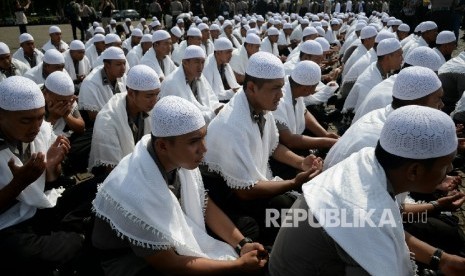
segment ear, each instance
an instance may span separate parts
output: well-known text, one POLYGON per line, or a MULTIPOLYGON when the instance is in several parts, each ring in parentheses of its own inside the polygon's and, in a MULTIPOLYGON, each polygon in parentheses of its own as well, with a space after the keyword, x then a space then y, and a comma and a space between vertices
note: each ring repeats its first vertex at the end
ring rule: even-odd
POLYGON ((407 166, 406 173, 407 180, 410 182, 415 182, 423 176, 424 173, 425 175, 426 170, 424 166, 421 164, 417 162, 412 162, 411 164, 407 166))
POLYGON ((246 88, 247 92, 252 93, 256 92, 255 91, 255 85, 252 81, 248 81, 246 85, 246 88))

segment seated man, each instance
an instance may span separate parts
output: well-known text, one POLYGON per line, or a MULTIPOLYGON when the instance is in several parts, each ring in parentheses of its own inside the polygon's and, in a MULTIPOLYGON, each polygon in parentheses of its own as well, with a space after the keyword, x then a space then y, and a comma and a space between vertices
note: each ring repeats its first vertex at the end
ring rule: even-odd
POLYGON ((64 71, 65 61, 63 55, 58 50, 52 49, 45 52, 43 60, 40 64, 26 71, 25 75, 23 76, 32 80, 39 85, 44 84, 46 78, 52 73, 56 71, 64 71))
POLYGON ((133 67, 141 63, 140 62, 140 61, 146 52, 150 50, 152 47, 152 35, 150 34, 144 34, 141 39, 140 44, 131 49, 126 56, 126 58, 130 67, 133 67))
POLYGON ((143 35, 142 30, 138 29, 134 29, 131 34, 131 36, 127 37, 122 43, 122 48, 126 55, 131 50, 136 46, 139 45, 140 41, 141 40, 143 35))
POLYGON ((113 96, 97 115, 92 136, 92 142, 89 161, 89 169, 104 166, 103 170, 108 173, 117 165, 122 158, 132 152, 136 143, 141 139, 143 135, 150 133, 151 129, 150 124, 149 113, 155 105, 160 89, 160 84, 158 76, 151 68, 145 65, 137 65, 129 70, 126 85, 127 93, 119 93, 113 96))
POLYGON ((158 30, 153 33, 152 38, 152 43, 153 47, 147 51, 147 53, 141 58, 140 63, 148 66, 154 70, 160 78, 161 82, 177 68, 173 61, 171 59, 169 55, 171 51, 171 37, 167 31, 162 30, 158 30))
POLYGON ((92 66, 98 59, 105 49, 105 36, 101 34, 95 34, 93 38, 92 37, 93 43, 85 50, 85 54, 89 61, 92 66))
POLYGON ((85 55, 85 45, 79 40, 75 40, 70 43, 70 49, 66 51, 63 54, 65 61, 65 68, 74 83, 76 88, 75 89, 77 93, 83 80, 91 71, 92 67, 88 59, 85 55))
POLYGON ((200 30, 196 27, 191 27, 187 32, 187 36, 185 40, 181 42, 177 48, 173 50, 171 57, 171 58, 175 64, 180 66, 184 57, 184 54, 187 47, 193 45, 200 46, 201 44, 202 34, 200 30))
POLYGON ((13 58, 23 62, 30 68, 34 67, 42 62, 43 57, 43 53, 38 49, 35 46, 34 38, 29 33, 22 33, 19 37, 20 48, 13 54, 13 58))
POLYGON ((133 153, 123 158, 102 185, 94 202, 97 217, 95 222, 92 240, 95 247, 100 249, 104 260, 102 266, 108 275, 154 275, 156 270, 165 274, 211 274, 220 275, 230 273, 257 273, 265 266, 267 254, 262 245, 247 240, 228 218, 208 196, 203 184, 198 167, 206 151, 204 140, 207 132, 206 124, 201 113, 196 106, 184 99, 173 96, 168 96, 161 99, 154 108, 151 117, 153 127, 150 135, 144 136, 136 145, 133 153), (223 241, 216 240, 207 234, 207 227, 223 241))
POLYGON ((305 219, 291 222, 294 227, 282 227, 274 245, 269 267, 271 275, 309 275, 318 273, 326 275, 415 275, 414 268, 408 248, 415 254, 413 258, 417 261, 431 265, 435 269, 439 269, 446 275, 463 275, 465 271, 465 259, 457 256, 448 254, 422 242, 404 231, 398 205, 394 195, 409 191, 431 193, 452 168, 452 161, 456 153, 458 143, 455 131, 455 126, 450 117, 438 110, 421 106, 406 106, 393 111, 384 125, 376 148, 366 147, 302 186, 303 194, 294 204, 289 214, 299 212, 301 218, 304 213, 305 219))
POLYGON ((69 46, 67 43, 62 40, 62 34, 61 29, 57 26, 50 26, 49 29, 49 34, 50 38, 42 47, 42 52, 46 53, 45 52, 51 49, 54 49, 62 53, 63 52, 67 50, 68 50, 69 46))
POLYGON ((261 42, 260 38, 255 34, 247 34, 245 41, 241 48, 233 52, 232 59, 231 57, 230 65, 234 72, 236 79, 239 84, 242 84, 244 80, 245 72, 249 58, 254 54, 260 50, 260 46, 261 42))
POLYGON ((4 43, 0 41, 0 82, 9 77, 14 76, 21 76, 25 74, 28 70, 29 69, 27 65, 20 61, 16 59, 12 58, 9 47, 4 43))

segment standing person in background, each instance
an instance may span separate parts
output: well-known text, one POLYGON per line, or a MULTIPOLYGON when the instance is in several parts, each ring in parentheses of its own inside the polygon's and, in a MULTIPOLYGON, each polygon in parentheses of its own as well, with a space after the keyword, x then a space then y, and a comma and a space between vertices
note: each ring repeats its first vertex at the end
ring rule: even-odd
POLYGON ((26 5, 23 6, 19 1, 20 0, 16 0, 15 10, 16 24, 19 26, 20 34, 25 33, 27 33, 27 29, 26 25, 28 24, 26 14, 25 16, 25 11, 28 9, 31 2, 32 1, 28 0, 26 5))
POLYGON ((65 16, 70 20, 71 28, 72 26, 73 39, 77 40, 76 29, 79 29, 81 33, 81 40, 84 41, 84 32, 85 30, 82 25, 81 17, 82 9, 80 4, 76 3, 76 1, 72 0, 65 6, 65 16))
POLYGON ((172 22, 171 26, 174 26, 178 16, 180 14, 183 12, 183 7, 182 3, 178 0, 173 0, 175 1, 171 1, 170 6, 170 8, 172 16, 172 22))
POLYGON ((104 29, 108 24, 111 18, 112 12, 112 11, 115 7, 112 1, 113 0, 101 0, 99 7, 99 10, 102 11, 102 24, 104 29))
POLYGON ((150 5, 149 7, 149 11, 151 15, 157 17, 157 18, 161 23, 163 19, 162 16, 162 8, 158 2, 158 0, 154 0, 150 5))
POLYGON ((83 30, 87 30, 89 26, 88 26, 90 21, 90 17, 93 16, 93 12, 91 8, 87 5, 86 5, 84 0, 79 0, 79 3, 81 7, 82 12, 81 13, 81 18, 82 26, 83 30))

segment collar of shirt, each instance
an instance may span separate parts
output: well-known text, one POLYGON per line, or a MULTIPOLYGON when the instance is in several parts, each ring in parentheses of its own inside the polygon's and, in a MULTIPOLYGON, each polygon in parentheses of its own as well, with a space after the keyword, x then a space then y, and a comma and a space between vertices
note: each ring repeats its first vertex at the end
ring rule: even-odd
POLYGON ((377 68, 379 71, 381 75, 383 80, 385 80, 389 75, 389 73, 385 73, 382 68, 379 62, 376 63, 377 68))

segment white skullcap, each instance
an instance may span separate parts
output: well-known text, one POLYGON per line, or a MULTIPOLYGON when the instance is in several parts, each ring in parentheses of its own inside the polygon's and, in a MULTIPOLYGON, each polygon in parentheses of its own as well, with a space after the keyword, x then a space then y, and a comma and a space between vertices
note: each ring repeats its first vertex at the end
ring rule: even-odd
POLYGON ((151 42, 152 42, 152 35, 150 34, 144 34, 140 42, 140 43, 151 42))
POLYGON ((318 84, 321 80, 321 69, 319 65, 312 61, 300 61, 295 67, 291 73, 291 78, 296 82, 301 85, 310 86, 318 84))
POLYGON ((198 19, 195 19, 195 23, 198 24, 202 23, 202 20, 200 18, 196 18, 198 19))
POLYGON ((154 32, 152 36, 152 43, 154 43, 158 41, 169 39, 171 39, 171 37, 169 33, 167 31, 163 30, 158 30, 154 32))
POLYGON ((105 30, 101 27, 96 27, 94 31, 94 34, 98 33, 103 34, 105 34, 105 30))
POLYGON ((249 60, 246 70, 246 74, 250 76, 262 79, 273 79, 284 78, 285 75, 284 71, 284 67, 282 63, 279 58, 272 54, 267 52, 260 51, 252 55, 249 60))
POLYGON ((322 27, 322 26, 321 22, 312 22, 311 26, 316 27, 314 28, 318 27, 322 27))
POLYGON ((419 99, 428 95, 438 90, 442 85, 436 73, 432 70, 428 68, 419 66, 414 66, 405 68, 399 72, 393 86, 393 97, 397 98, 401 100, 412 100, 419 99))
POLYGON ((112 46, 112 47, 107 48, 102 54, 103 61, 104 60, 125 60, 125 58, 124 51, 119 47, 112 46))
POLYGON ((423 22, 423 23, 421 27, 421 31, 422 33, 432 30, 437 29, 438 27, 436 23, 432 21, 427 21, 423 22))
POLYGON ((302 25, 309 25, 310 23, 311 22, 307 19, 302 19, 301 24, 302 25))
POLYGON ((306 40, 308 41, 303 42, 300 47, 300 51, 307 54, 314 55, 323 55, 323 51, 322 47, 319 42, 311 40, 306 40))
POLYGON ((24 33, 19 36, 19 43, 21 44, 27 41, 34 41, 34 40, 33 36, 28 33, 24 33))
POLYGON ((143 35, 142 31, 140 29, 136 28, 131 32, 131 36, 138 37, 142 37, 143 35))
POLYGON ((61 33, 61 29, 57 26, 50 26, 49 29, 49 34, 57 33, 61 33))
POLYGON ((291 23, 284 23, 283 25, 283 29, 293 29, 293 27, 291 23))
POLYGON ((177 20, 177 24, 181 24, 182 23, 183 25, 184 21, 182 18, 180 18, 177 20))
POLYGON ((274 19, 270 18, 268 21, 269 24, 274 25, 275 22, 274 19))
POLYGON ((131 22, 131 19, 130 18, 126 18, 125 21, 126 22, 131 22))
POLYGON ((161 26, 161 23, 157 20, 153 21, 150 23, 150 25, 153 29, 154 28, 158 26, 161 26))
POLYGON ((409 25, 408 25, 404 23, 400 25, 399 24, 398 31, 405 32, 410 32, 410 28, 409 25))
POLYGON ((211 24, 210 27, 210 31, 219 31, 220 29, 220 27, 216 24, 211 24))
POLYGON ((146 22, 146 19, 145 18, 141 18, 140 21, 141 22, 146 22))
POLYGON ((8 46, 8 45, 3 42, 0 42, 0 55, 9 54, 10 54, 10 50, 8 46))
POLYGON ((175 26, 171 28, 171 33, 177 37, 180 38, 182 36, 182 32, 180 28, 177 26, 175 26))
POLYGON ((249 24, 252 23, 256 23, 257 21, 257 20, 253 18, 249 20, 249 24))
POLYGON ((43 58, 43 62, 49 64, 63 64, 65 63, 64 56, 58 50, 54 49, 50 49, 46 51, 43 58))
POLYGON ((141 91, 146 91, 158 89, 160 88, 160 84, 159 77, 153 69, 146 65, 139 64, 134 66, 128 71, 127 75, 126 86, 132 90, 141 91))
POLYGON ((305 37, 311 35, 318 34, 318 32, 315 28, 310 26, 311 27, 308 27, 304 28, 303 32, 302 33, 302 37, 305 37))
POLYGON ((387 118, 380 135, 380 145, 386 151, 394 155, 411 159, 419 160, 442 157, 450 154, 457 150, 458 139, 457 138, 455 125, 450 117, 442 111, 427 107, 415 105, 409 105, 394 110, 387 118))
POLYGON ((45 81, 45 87, 51 92, 58 95, 65 96, 70 96, 74 95, 75 89, 73 81, 69 75, 70 74, 60 71, 55 71, 48 76, 45 81))
POLYGON ((230 40, 224 37, 223 37, 216 39, 214 42, 214 51, 218 51, 231 50, 233 49, 233 46, 230 40))
POLYGON ((323 37, 324 35, 325 37, 325 32, 323 28, 319 26, 315 27, 315 28, 317 31, 319 36, 323 37))
POLYGON ((0 108, 4 110, 11 111, 19 111, 30 110, 40 108, 45 106, 45 100, 42 92, 37 84, 33 81, 27 78, 20 76, 12 76, 0 82, 0 108))
POLYGON ((339 20, 335 19, 333 19, 330 21, 330 25, 339 25, 339 20))
POLYGON ((69 49, 72 50, 85 50, 85 46, 83 42, 79 40, 73 40, 69 45, 69 49))
POLYGON ((208 25, 204 23, 201 23, 197 26, 200 31, 202 31, 206 29, 209 30, 209 29, 208 25))
POLYGON ((355 28, 355 31, 360 31, 366 26, 367 26, 366 22, 358 22, 355 28))
POLYGON ((221 21, 226 19, 222 16, 218 16, 218 20, 221 21))
POLYGON ((386 30, 381 30, 377 35, 375 39, 375 43, 380 43, 382 40, 390 38, 394 38, 396 37, 395 34, 386 30))
POLYGON ((402 20, 398 19, 395 19, 393 24, 394 26, 398 26, 402 24, 403 23, 402 20))
POLYGON ((204 22, 208 22, 208 18, 207 17, 203 17, 202 20, 204 22))
POLYGON ((424 22, 422 22, 416 26, 414 30, 414 34, 415 33, 421 32, 422 26, 424 22))
POLYGON ((245 39, 245 43, 252 44, 256 44, 260 45, 261 44, 261 40, 260 40, 259 36, 254 33, 248 33, 245 39))
POLYGON ((377 31, 377 32, 381 31, 382 27, 379 25, 375 23, 371 23, 366 26, 371 26, 375 28, 377 31))
POLYGON ((377 56, 383 56, 394 52, 402 48, 399 41, 395 38, 389 38, 381 41, 376 48, 377 56))
POLYGON ((199 109, 192 103, 183 98, 175 96, 167 96, 160 99, 155 106, 152 111, 151 117, 152 131, 153 136, 158 137, 173 137, 187 134, 200 129, 206 125, 205 121, 199 109))
POLYGON ((107 34, 105 37, 105 44, 109 44, 114 43, 121 42, 121 38, 116 34, 107 34))
POLYGON ((152 21, 158 21, 158 18, 155 16, 153 16, 152 19, 152 21))
POLYGON ((187 33, 187 36, 201 37, 202 36, 201 32, 198 28, 194 27, 193 27, 189 28, 189 29, 187 33))
POLYGON ((268 36, 279 35, 279 33, 278 29, 274 27, 270 27, 267 31, 268 36))
POLYGON ((319 21, 319 19, 318 15, 311 15, 312 22, 313 21, 319 21))
POLYGON ((259 35, 259 34, 258 30, 254 28, 250 28, 247 32, 246 34, 248 35, 249 34, 254 34, 259 35))
POLYGON ((224 30, 226 27, 231 26, 232 28, 232 23, 228 20, 225 20, 222 26, 220 27, 224 30))
POLYGON ((258 21, 263 22, 265 21, 263 17, 261 16, 260 15, 257 19, 258 21))
POLYGON ((377 29, 372 26, 365 26, 361 31, 360 35, 360 39, 365 39, 369 38, 374 37, 378 34, 377 29))
POLYGON ((95 34, 92 39, 93 43, 105 41, 105 36, 102 34, 95 34))
POLYGON ((393 24, 394 26, 395 20, 390 19, 387 23, 387 26, 392 26, 393 24))
POLYGON ((112 19, 110 20, 110 24, 116 24, 117 23, 116 20, 112 19))
POLYGON ((418 66, 425 67, 437 72, 441 64, 441 60, 439 55, 432 49, 426 46, 421 46, 414 48, 409 52, 405 58, 405 63, 414 66, 418 66))
POLYGON ((243 25, 242 28, 244 28, 247 32, 250 28, 250 26, 249 25, 243 25))
POLYGON ((437 36, 436 40, 436 44, 445 44, 457 41, 454 33, 450 31, 441 31, 437 36))
POLYGON ((324 27, 328 27, 329 25, 327 21, 323 20, 321 22, 321 26, 324 27))
POLYGON ((95 21, 94 21, 92 25, 94 28, 99 27, 100 26, 99 22, 95 21))
POLYGON ((324 38, 323 37, 319 37, 314 40, 319 43, 321 46, 323 51, 325 52, 330 50, 330 45, 328 41, 324 38))
POLYGON ((200 47, 196 45, 190 45, 185 49, 185 53, 183 59, 183 60, 195 58, 201 58, 205 59, 205 51, 200 47))

